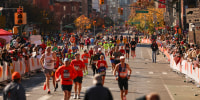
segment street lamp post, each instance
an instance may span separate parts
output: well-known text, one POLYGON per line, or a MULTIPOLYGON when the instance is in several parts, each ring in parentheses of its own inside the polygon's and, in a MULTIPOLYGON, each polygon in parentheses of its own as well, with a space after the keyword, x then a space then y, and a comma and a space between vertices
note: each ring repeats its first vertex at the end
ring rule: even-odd
POLYGON ((194 42, 196 45, 196 38, 195 29, 195 25, 193 23, 192 27, 193 33, 194 42))

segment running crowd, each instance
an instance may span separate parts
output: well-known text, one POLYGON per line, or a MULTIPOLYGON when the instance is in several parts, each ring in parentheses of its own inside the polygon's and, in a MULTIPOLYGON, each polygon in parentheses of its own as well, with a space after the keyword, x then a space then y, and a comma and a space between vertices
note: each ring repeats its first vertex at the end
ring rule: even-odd
MULTIPOLYGON (((58 46, 56 41, 52 42, 51 38, 44 41, 43 41, 41 45, 37 46, 33 46, 33 48, 38 47, 35 55, 42 55, 40 59, 41 64, 46 78, 46 83, 45 81, 43 90, 47 90, 48 95, 51 93, 49 80, 52 76, 53 81, 54 91, 58 88, 58 82, 61 82, 61 87, 64 92, 64 100, 69 100, 71 95, 72 86, 74 83, 74 94, 73 99, 80 99, 80 94, 82 86, 83 78, 84 75, 88 75, 88 68, 90 64, 93 72, 93 77, 96 74, 100 74, 102 79, 101 85, 103 86, 106 75, 106 69, 109 67, 105 59, 106 57, 110 57, 110 61, 112 64, 111 70, 118 83, 121 93, 121 100, 125 100, 128 93, 128 80, 130 77, 132 71, 130 67, 125 60, 126 58, 128 63, 129 59, 129 52, 133 58, 136 57, 135 52, 136 47, 137 43, 137 38, 126 37, 120 36, 107 36, 106 39, 99 37, 91 41, 90 37, 83 38, 83 36, 80 36, 78 44, 74 35, 71 35, 71 37, 67 39, 63 39, 63 46, 58 46), (85 49, 83 54, 80 54, 84 47, 87 46, 87 49, 85 49), (78 48, 77 43, 80 47, 78 48), (96 44, 92 46, 92 44, 96 44)), ((4 98, 11 98, 17 94, 11 94, 10 90, 15 88, 5 88, 4 93, 4 98)), ((19 79, 20 75, 14 73, 18 77, 13 76, 12 78, 14 81, 6 87, 13 86, 17 86, 19 79)), ((93 97, 85 96, 84 100, 99 100, 93 97)), ((112 95, 108 95, 109 97, 104 97, 107 98, 112 98, 112 95)), ((13 45, 16 45, 15 41, 13 45)), ((24 100, 23 98, 19 100, 24 100)), ((100 99, 103 100, 107 99, 100 99)))

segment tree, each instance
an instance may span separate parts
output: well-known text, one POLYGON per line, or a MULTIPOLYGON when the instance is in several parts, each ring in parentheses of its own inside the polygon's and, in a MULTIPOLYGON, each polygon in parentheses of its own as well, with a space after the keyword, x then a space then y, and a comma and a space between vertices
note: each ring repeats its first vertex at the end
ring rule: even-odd
POLYGON ((76 27, 78 28, 76 29, 82 30, 86 29, 90 29, 91 28, 91 24, 90 19, 86 17, 83 15, 81 15, 81 16, 77 18, 74 22, 76 27))
POLYGON ((138 3, 134 3, 131 5, 135 7, 133 8, 132 8, 128 23, 140 22, 140 24, 135 24, 140 31, 144 31, 145 29, 146 33, 148 31, 149 33, 153 33, 155 31, 155 27, 164 27, 164 19, 163 12, 164 14, 164 9, 159 8, 155 8, 153 4, 154 3, 148 3, 150 4, 139 2, 140 3, 136 2, 138 3), (148 10, 148 13, 136 13, 136 10, 148 10), (142 6, 141 8, 141 5, 145 5, 144 7, 142 6), (158 20, 155 20, 156 19, 158 20))

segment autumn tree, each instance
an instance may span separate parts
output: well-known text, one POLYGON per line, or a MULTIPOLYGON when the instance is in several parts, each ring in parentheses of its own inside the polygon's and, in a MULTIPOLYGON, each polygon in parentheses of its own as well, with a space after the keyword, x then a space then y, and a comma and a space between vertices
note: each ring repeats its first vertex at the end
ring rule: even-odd
POLYGON ((76 19, 74 23, 75 23, 75 27, 76 26, 78 30, 90 29, 91 27, 91 23, 90 19, 86 17, 83 15, 82 15, 76 19))
POLYGON ((139 1, 134 3, 130 6, 132 6, 131 13, 129 19, 129 21, 128 21, 130 24, 136 22, 140 22, 139 24, 135 24, 133 25, 138 27, 137 28, 141 31, 147 31, 145 32, 149 31, 147 32, 152 33, 155 31, 155 27, 164 27, 164 19, 163 12, 164 14, 164 9, 159 8, 155 8, 154 6, 154 2, 153 1, 143 0, 137 0, 139 1), (149 12, 147 13, 136 13, 136 10, 146 10, 149 12))

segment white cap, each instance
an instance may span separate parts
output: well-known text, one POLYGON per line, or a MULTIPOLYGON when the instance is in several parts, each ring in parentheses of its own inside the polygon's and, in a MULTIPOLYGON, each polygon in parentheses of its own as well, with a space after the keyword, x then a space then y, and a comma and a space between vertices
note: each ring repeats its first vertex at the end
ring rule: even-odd
POLYGON ((101 48, 98 48, 98 51, 101 51, 101 48))
POLYGON ((64 62, 69 61, 71 60, 67 58, 66 59, 65 57, 64 62))
POLYGON ((124 56, 120 56, 120 60, 122 59, 126 59, 125 58, 124 56))

